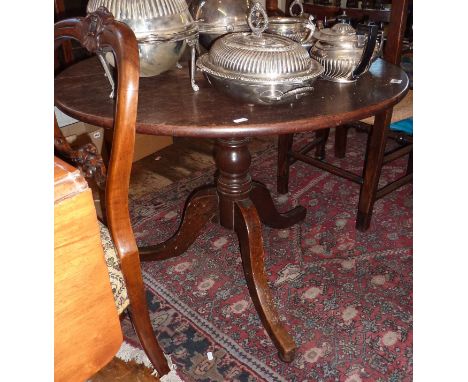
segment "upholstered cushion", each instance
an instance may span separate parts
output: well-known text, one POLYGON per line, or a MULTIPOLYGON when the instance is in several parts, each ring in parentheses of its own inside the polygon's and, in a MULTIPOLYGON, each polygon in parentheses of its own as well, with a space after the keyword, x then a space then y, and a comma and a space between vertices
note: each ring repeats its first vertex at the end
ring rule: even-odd
POLYGON ((414 118, 410 117, 390 124, 390 129, 395 131, 402 132, 406 134, 411 135, 413 134, 413 119, 414 118))
POLYGON ((105 258, 108 269, 111 287, 114 295, 114 298, 118 313, 121 314, 129 304, 129 301, 126 287, 123 275, 120 268, 120 264, 116 250, 108 229, 105 225, 99 222, 100 228, 101 243, 102 243, 105 258))

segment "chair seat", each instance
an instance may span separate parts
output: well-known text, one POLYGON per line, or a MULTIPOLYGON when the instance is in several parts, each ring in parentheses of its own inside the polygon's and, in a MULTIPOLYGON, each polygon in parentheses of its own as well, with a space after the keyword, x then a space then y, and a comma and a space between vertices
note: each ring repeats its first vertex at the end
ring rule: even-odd
POLYGON ((114 297, 115 304, 119 315, 128 307, 129 301, 125 281, 121 271, 120 264, 116 250, 109 231, 107 227, 103 223, 99 221, 101 242, 104 252, 105 260, 107 265, 111 287, 114 297))
POLYGON ((394 131, 401 132, 402 132, 409 135, 413 135, 413 119, 414 118, 410 117, 390 124, 390 129, 394 131))

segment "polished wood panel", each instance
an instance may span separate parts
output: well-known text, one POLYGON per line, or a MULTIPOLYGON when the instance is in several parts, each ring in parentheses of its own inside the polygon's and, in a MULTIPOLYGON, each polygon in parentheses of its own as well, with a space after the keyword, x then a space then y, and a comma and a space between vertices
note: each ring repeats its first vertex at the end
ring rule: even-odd
MULTIPOLYGON (((318 79, 314 84, 315 92, 293 104, 271 106, 261 105, 251 105, 234 100, 228 96, 217 91, 199 74, 196 78, 201 90, 194 93, 190 86, 188 68, 170 70, 165 75, 146 78, 141 77, 136 132, 157 135, 208 137, 237 137, 280 134, 313 130, 335 126, 374 115, 380 110, 394 105, 407 93, 409 81, 407 75, 398 67, 377 59, 370 71, 354 84, 340 84, 318 79), (233 120, 241 117, 248 118, 246 122, 236 124, 233 120), (401 80, 401 83, 390 83, 390 79, 401 80)), ((109 85, 97 60, 89 59, 76 64, 62 72, 55 81, 55 103, 65 113, 79 120, 107 128, 112 128, 114 103, 109 97, 109 85)))
POLYGON ((115 305, 100 239, 99 229, 91 191, 79 171, 56 157, 54 163, 54 359, 55 363, 54 374, 56 381, 80 381, 85 380, 108 363, 117 352, 123 340, 118 314, 115 305))

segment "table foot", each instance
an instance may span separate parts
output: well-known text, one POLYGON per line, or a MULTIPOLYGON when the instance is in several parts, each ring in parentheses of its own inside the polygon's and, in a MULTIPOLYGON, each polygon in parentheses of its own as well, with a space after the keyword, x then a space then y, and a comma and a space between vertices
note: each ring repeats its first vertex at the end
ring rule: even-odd
POLYGON ((199 235, 199 233, 206 223, 212 219, 217 214, 218 208, 218 198, 215 187, 201 189, 196 192, 189 198, 185 207, 181 222, 178 231, 169 239, 163 243, 145 247, 139 247, 140 259, 143 261, 148 261, 161 260, 175 257, 185 252, 196 239, 199 235))
POLYGON ((306 214, 306 210, 303 206, 298 206, 284 213, 279 213, 275 206, 269 190, 261 182, 254 181, 249 196, 256 208, 262 223, 273 228, 287 228, 299 222, 305 218, 306 214))
POLYGON ((281 322, 277 311, 274 305, 267 279, 265 271, 265 256, 263 244, 262 231, 260 219, 254 204, 249 200, 235 201, 235 217, 234 228, 238 236, 244 272, 250 294, 258 314, 265 328, 273 342, 278 349, 280 358, 286 362, 291 362, 295 355, 296 345, 292 337, 286 330, 281 322))

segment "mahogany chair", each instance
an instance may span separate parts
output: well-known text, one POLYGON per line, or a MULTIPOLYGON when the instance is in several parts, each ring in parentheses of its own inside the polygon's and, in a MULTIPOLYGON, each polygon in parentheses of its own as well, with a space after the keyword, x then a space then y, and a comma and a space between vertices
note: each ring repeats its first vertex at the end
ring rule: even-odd
MULTIPOLYGON (((292 150, 293 134, 281 135, 278 139, 278 156, 277 189, 278 193, 283 194, 288 192, 289 166, 297 160, 301 161, 360 184, 360 194, 356 222, 356 228, 361 231, 366 231, 370 226, 373 208, 375 201, 396 189, 412 181, 412 137, 403 136, 399 133, 390 132, 388 127, 392 118, 393 107, 378 116, 378 123, 384 123, 387 127, 383 133, 378 136, 374 132, 371 125, 359 122, 336 127, 335 134, 335 156, 341 158, 345 157, 347 137, 347 132, 350 127, 356 127, 366 130, 369 134, 362 176, 325 162, 325 146, 329 135, 330 129, 321 130, 317 132, 314 140, 303 147, 294 151, 292 150), (402 177, 379 189, 378 184, 383 165, 408 154, 408 162, 406 174, 402 177), (382 155, 375 154, 381 152, 380 148, 384 148, 389 137, 398 141, 403 145, 382 155), (315 156, 305 155, 315 148, 315 156), (300 155, 299 159, 296 155, 300 155)), ((384 49, 384 60, 396 65, 400 64, 403 39, 406 23, 408 5, 410 0, 393 0, 387 37, 384 49)))
POLYGON ((112 146, 107 171, 99 154, 91 143, 77 149, 72 149, 65 139, 55 119, 54 132, 54 140, 55 154, 81 170, 88 179, 94 179, 99 186, 105 188, 105 207, 107 228, 101 223, 101 236, 117 308, 120 314, 128 307, 132 322, 143 349, 160 377, 174 373, 157 341, 150 320, 141 271, 139 253, 130 221, 128 206, 128 196, 134 146, 139 82, 139 60, 137 43, 133 31, 126 25, 114 20, 113 16, 104 8, 100 8, 95 12, 83 18, 72 18, 56 22, 54 30, 54 41, 56 50, 65 40, 74 39, 90 52, 101 54, 112 52, 115 58, 117 74, 117 90, 115 100, 115 108, 112 146))

